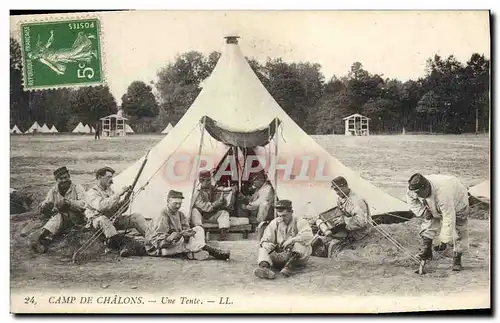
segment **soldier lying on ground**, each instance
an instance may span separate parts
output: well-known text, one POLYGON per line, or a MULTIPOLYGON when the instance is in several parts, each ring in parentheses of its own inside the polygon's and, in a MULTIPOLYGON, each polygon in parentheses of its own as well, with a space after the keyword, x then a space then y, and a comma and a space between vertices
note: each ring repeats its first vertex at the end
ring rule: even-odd
POLYGON ((230 257, 230 253, 211 246, 205 243, 205 236, 204 229, 200 226, 195 226, 190 229, 189 219, 183 212, 179 211, 184 198, 182 192, 170 190, 167 196, 167 205, 163 210, 161 215, 153 220, 148 229, 146 234, 145 247, 147 253, 152 256, 160 256, 165 257, 179 255, 184 255, 189 259, 194 260, 202 260, 207 259, 209 255, 221 260, 228 260, 230 257))
POLYGON ((326 219, 322 215, 316 222, 320 235, 313 239, 312 244, 315 255, 326 257, 331 257, 354 242, 363 239, 370 233, 371 229, 369 209, 366 200, 355 194, 349 187, 346 178, 339 176, 332 180, 332 188, 338 196, 337 201, 337 206, 334 210, 333 214, 326 219))
POLYGON ((84 217, 85 205, 84 196, 85 198, 85 190, 79 185, 75 184, 71 181, 69 172, 66 167, 61 167, 53 172, 57 184, 50 189, 45 199, 39 206, 39 210, 43 217, 52 214, 54 209, 58 212, 55 215, 51 216, 40 231, 34 234, 30 239, 30 246, 32 250, 38 253, 42 253, 46 252, 47 248, 50 244, 54 236, 60 234, 76 225, 85 225, 84 217))
POLYGON ((271 268, 281 269, 280 273, 286 277, 292 276, 294 268, 306 265, 312 250, 310 243, 313 236, 311 227, 305 219, 293 215, 292 202, 288 200, 281 200, 276 203, 277 218, 271 221, 265 230, 260 242, 260 247, 258 253, 258 263, 259 267, 254 272, 255 276, 265 279, 274 279, 276 275, 271 268))
POLYGON ((123 214, 116 218, 113 222, 110 220, 121 207, 126 203, 122 198, 130 189, 128 186, 124 187, 116 194, 111 188, 113 175, 115 172, 111 167, 104 167, 96 171, 96 178, 98 183, 89 189, 86 194, 87 208, 85 214, 88 220, 88 226, 98 230, 102 228, 108 248, 120 250, 120 254, 123 258, 134 254, 121 236, 116 229, 121 230, 134 228, 143 236, 145 236, 147 226, 145 218, 140 213, 123 214))
POLYGON ((449 244, 453 244, 453 262, 452 271, 460 271, 462 268, 461 259, 462 253, 468 249, 468 217, 470 213, 468 194, 467 188, 455 176, 441 175, 429 175, 425 177, 417 172, 409 180, 409 184, 407 194, 407 202, 410 206, 411 211, 418 217, 424 217, 419 234, 422 239, 422 243, 420 251, 417 257, 421 260, 432 260, 432 249, 433 239, 435 239, 439 233, 440 244, 435 247, 435 251, 442 251, 446 250, 449 244))

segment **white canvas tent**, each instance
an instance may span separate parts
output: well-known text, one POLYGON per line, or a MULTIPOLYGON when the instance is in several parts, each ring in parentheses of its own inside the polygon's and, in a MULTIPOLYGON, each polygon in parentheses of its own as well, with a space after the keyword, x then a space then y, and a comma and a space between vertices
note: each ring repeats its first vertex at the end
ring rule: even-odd
POLYGON ((81 122, 79 122, 77 126, 74 128, 72 132, 75 133, 86 133, 86 129, 85 128, 81 122))
POLYGON ((486 180, 474 186, 468 188, 470 194, 476 198, 484 202, 489 203, 490 203, 490 180, 486 180))
POLYGON ((164 134, 168 134, 172 129, 173 128, 171 123, 169 123, 166 127, 161 133, 164 134))
POLYGON ((22 133, 18 127, 16 126, 18 125, 14 125, 14 126, 10 131, 11 134, 22 134, 22 133))
POLYGON ((40 130, 40 132, 45 133, 50 133, 50 129, 48 127, 46 123, 44 123, 40 130))
POLYGON ((50 132, 53 133, 58 133, 58 131, 55 126, 54 124, 50 129, 50 132))
POLYGON ((85 125, 83 127, 84 129, 84 133, 90 133, 91 131, 91 129, 89 125, 85 125))
POLYGON ((94 127, 91 127, 91 133, 95 133, 95 131, 94 127))
POLYGON ((125 124, 125 132, 128 133, 134 133, 134 130, 127 124, 125 124))
MULTIPOLYGON (((146 218, 154 218, 161 214, 167 192, 171 190, 181 191, 185 197, 181 210, 189 214, 194 182, 197 178, 196 157, 200 155, 212 158, 216 164, 224 157, 229 148, 224 143, 214 139, 214 135, 220 139, 216 132, 227 133, 234 131, 241 133, 249 132, 272 135, 270 143, 265 147, 256 147, 256 153, 264 157, 278 153, 282 165, 289 159, 313 158, 320 167, 310 167, 317 172, 306 181, 301 178, 301 163, 294 164, 293 173, 296 179, 286 180, 280 174, 276 185, 274 176, 270 178, 279 198, 293 200, 294 213, 304 216, 314 216, 331 208, 336 205, 336 196, 331 187, 331 179, 340 175, 344 176, 353 190, 368 201, 372 215, 390 212, 408 212, 409 208, 405 202, 389 195, 369 182, 361 178, 359 174, 345 166, 318 144, 289 117, 268 92, 250 67, 234 38, 227 38, 225 46, 213 72, 205 84, 202 90, 189 109, 168 135, 150 150, 147 163, 135 188, 136 192, 147 183, 146 187, 135 196, 129 211, 142 213, 146 218), (194 168, 193 176, 189 177, 190 170, 194 168), (279 121, 279 129, 273 128, 279 121)), ((113 187, 114 191, 132 183, 143 161, 144 156, 115 177, 113 187)))
POLYGON ((36 132, 41 132, 41 128, 39 124, 38 124, 36 120, 32 125, 25 133, 33 133, 36 129, 36 132))

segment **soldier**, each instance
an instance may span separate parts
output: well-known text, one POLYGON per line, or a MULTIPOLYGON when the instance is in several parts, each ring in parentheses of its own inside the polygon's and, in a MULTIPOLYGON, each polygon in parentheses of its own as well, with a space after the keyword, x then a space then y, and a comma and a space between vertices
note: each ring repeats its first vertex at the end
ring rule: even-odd
POLYGON ((191 217, 191 223, 193 227, 200 226, 204 223, 214 223, 218 224, 220 231, 220 241, 226 240, 228 230, 230 226, 229 212, 225 208, 226 201, 222 198, 218 198, 218 189, 212 185, 212 177, 210 171, 201 171, 199 174, 200 188, 197 192, 193 206, 191 217))
POLYGON ((265 279, 274 279, 276 276, 272 269, 281 269, 280 273, 286 277, 292 276, 294 267, 303 266, 307 263, 308 259, 312 252, 310 243, 313 236, 311 227, 305 219, 293 215, 292 202, 288 200, 281 200, 276 203, 275 208, 277 212, 277 218, 273 219, 266 228, 260 242, 260 247, 258 253, 258 267, 254 272, 255 276, 265 279))
POLYGON ((274 204, 274 200, 275 196, 274 190, 272 186, 266 179, 266 175, 260 171, 254 175, 251 181, 256 190, 247 203, 242 203, 241 208, 250 212, 251 216, 256 217, 257 223, 259 223, 267 221, 271 221, 273 217, 273 213, 270 213, 274 204))
POLYGON ((448 244, 453 244, 453 262, 452 271, 460 271, 462 268, 461 259, 462 253, 468 249, 468 217, 470 212, 467 188, 455 176, 441 175, 429 175, 425 177, 418 172, 410 177, 407 193, 407 202, 410 206, 411 211, 418 217, 424 217, 419 234, 422 239, 422 245, 419 254, 416 256, 421 260, 432 260, 432 247, 433 241, 440 230, 440 244, 434 248, 435 251, 443 251, 447 249, 448 244))
POLYGON ((55 207, 57 213, 51 216, 41 230, 30 239, 30 246, 32 250, 38 253, 43 253, 45 252, 53 237, 76 225, 85 223, 84 219, 85 203, 84 199, 85 195, 84 189, 79 185, 75 184, 71 181, 69 172, 67 168, 63 166, 57 169, 53 173, 57 184, 51 188, 47 194, 45 199, 39 206, 39 212, 46 216, 52 214, 55 207))
POLYGON ((98 183, 88 190, 86 199, 87 207, 85 214, 88 220, 88 224, 97 230, 102 228, 108 248, 119 249, 121 257, 126 257, 132 255, 132 251, 127 245, 124 240, 118 233, 117 229, 121 230, 124 229, 135 228, 144 237, 147 227, 146 220, 141 214, 135 213, 128 215, 123 214, 115 219, 113 223, 110 219, 126 202, 121 198, 132 188, 128 186, 123 187, 118 193, 114 193, 110 187, 113 183, 112 178, 115 172, 111 167, 104 167, 96 171, 96 178, 98 183))
POLYGON ((338 196, 337 199, 337 206, 334 211, 334 215, 326 220, 322 216, 315 222, 323 236, 318 236, 318 240, 314 239, 312 244, 316 251, 316 241, 322 241, 327 251, 326 257, 330 257, 347 246, 366 237, 370 232, 372 227, 370 224, 370 216, 368 204, 365 200, 356 194, 349 188, 347 180, 343 176, 338 176, 332 180, 332 188, 338 196))
POLYGON ((205 237, 204 230, 201 226, 189 227, 189 219, 180 209, 184 198, 182 192, 170 190, 167 196, 167 205, 163 210, 161 216, 154 219, 147 230, 145 247, 148 254, 152 256, 160 256, 165 257, 177 255, 186 255, 187 258, 193 260, 205 260, 210 255, 217 259, 226 260, 230 259, 230 253, 208 245, 205 242, 205 237))

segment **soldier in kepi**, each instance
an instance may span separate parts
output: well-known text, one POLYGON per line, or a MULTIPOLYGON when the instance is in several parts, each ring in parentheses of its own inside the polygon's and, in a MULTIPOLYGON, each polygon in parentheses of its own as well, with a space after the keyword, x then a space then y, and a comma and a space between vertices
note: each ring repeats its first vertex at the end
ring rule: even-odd
POLYGON ((146 234, 145 247, 146 251, 150 256, 165 257, 181 255, 185 256, 191 260, 204 260, 211 256, 217 259, 226 260, 230 259, 230 253, 206 244, 204 229, 200 226, 190 227, 189 222, 189 217, 184 214, 180 209, 184 198, 182 192, 170 190, 167 195, 167 204, 160 215, 153 220, 148 229, 146 234))
POLYGON ((276 203, 275 208, 277 212, 277 218, 273 219, 266 228, 260 242, 260 247, 258 253, 258 267, 254 272, 255 276, 264 279, 274 279, 276 275, 272 269, 282 270, 280 272, 283 276, 288 277, 292 275, 295 268, 305 266, 312 252, 310 242, 313 237, 312 230, 308 222, 304 219, 293 214, 292 202, 289 200, 281 200, 276 203))
POLYGON ((337 195, 337 207, 329 214, 321 214, 316 222, 318 229, 318 233, 312 241, 312 245, 314 250, 314 254, 319 256, 332 257, 346 247, 355 242, 367 237, 371 230, 372 226, 370 223, 370 214, 368 204, 365 200, 356 194, 349 188, 347 180, 341 176, 332 179, 331 186, 337 195))
POLYGON ((217 223, 220 230, 220 241, 226 240, 229 227, 230 227, 230 218, 225 199, 222 198, 222 193, 219 198, 218 188, 212 185, 212 177, 210 171, 201 171, 199 174, 200 189, 196 192, 191 217, 191 223, 193 227, 200 226, 204 223, 217 223))
POLYGON ((136 213, 119 215, 112 223, 111 219, 122 206, 128 202, 122 198, 132 187, 126 186, 116 193, 110 187, 113 183, 112 178, 115 172, 111 167, 105 167, 97 170, 96 174, 97 184, 92 187, 87 191, 86 204, 87 208, 85 214, 88 220, 88 225, 97 230, 102 229, 105 237, 108 248, 120 250, 120 256, 125 257, 133 255, 133 251, 126 243, 124 239, 117 230, 121 230, 134 228, 143 236, 145 236, 147 227, 145 218, 140 214, 136 213))
POLYGON ((461 259, 462 253, 468 249, 468 217, 470 212, 468 194, 467 188, 455 176, 441 175, 429 175, 424 177, 422 174, 416 173, 410 177, 407 193, 407 202, 410 206, 410 210, 418 217, 424 217, 419 234, 422 239, 422 243, 420 251, 417 257, 421 260, 431 260, 433 256, 432 251, 433 240, 439 235, 440 243, 433 249, 436 251, 442 251, 446 250, 448 245, 452 244, 454 253, 452 271, 460 271, 462 267, 461 259))
POLYGON ((50 217, 50 218, 40 231, 30 238, 30 246, 32 250, 38 253, 44 253, 54 237, 66 230, 76 225, 85 225, 85 219, 84 215, 85 207, 85 190, 79 185, 75 184, 71 181, 69 172, 66 167, 60 167, 53 172, 57 184, 51 188, 47 194, 45 199, 39 206, 40 212, 45 215, 50 215, 55 209, 56 213, 50 217))
POLYGON ((241 208, 249 213, 251 217, 254 217, 257 223, 268 222, 272 220, 273 216, 273 212, 270 212, 273 210, 274 200, 275 196, 273 187, 267 180, 265 173, 259 172, 251 177, 251 182, 253 187, 255 188, 255 192, 249 197, 244 197, 240 200, 242 200, 241 208))

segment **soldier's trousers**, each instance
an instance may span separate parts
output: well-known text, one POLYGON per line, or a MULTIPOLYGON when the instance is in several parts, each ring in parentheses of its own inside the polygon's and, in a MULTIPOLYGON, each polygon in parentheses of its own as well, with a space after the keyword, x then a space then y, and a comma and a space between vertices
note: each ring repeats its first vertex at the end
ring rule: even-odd
MULTIPOLYGON (((258 265, 263 261, 267 262, 273 267, 280 269, 284 266, 287 260, 280 257, 280 253, 274 252, 274 245, 270 243, 263 243, 258 252, 258 265)), ((299 243, 295 243, 291 252, 295 252, 299 254, 299 258, 292 262, 292 266, 302 266, 306 264, 309 258, 312 253, 312 247, 303 245, 299 243)))
POLYGON ((107 239, 118 234, 118 230, 122 230, 134 228, 144 237, 146 232, 147 226, 146 219, 142 215, 138 213, 133 213, 129 215, 122 215, 117 218, 114 223, 107 217, 103 215, 97 217, 93 219, 92 224, 93 227, 98 230, 102 228, 104 234, 107 239))
POLYGON ((205 233, 203 227, 197 226, 192 228, 195 232, 194 236, 190 238, 186 243, 183 237, 172 245, 167 248, 161 248, 159 256, 170 256, 190 252, 199 252, 205 245, 205 233))
POLYGON ((218 224, 218 228, 229 228, 230 226, 229 212, 225 210, 219 210, 212 213, 208 216, 203 217, 202 213, 197 209, 193 207, 191 217, 191 224, 194 228, 194 226, 202 226, 203 223, 213 223, 218 224))
MULTIPOLYGON (((453 240, 454 252, 465 252, 468 248, 468 218, 471 208, 467 207, 461 211, 456 213, 455 228, 456 226, 456 234, 452 234, 456 237, 453 240)), ((424 219, 421 225, 421 229, 419 233, 420 237, 426 237, 430 239, 435 239, 440 232, 441 228, 441 218, 433 218, 429 220, 424 219)))
POLYGON ((45 224, 43 228, 49 231, 52 235, 56 235, 60 233, 64 230, 70 227, 76 223, 81 223, 84 216, 83 212, 79 214, 77 213, 57 213, 50 218, 45 224))

